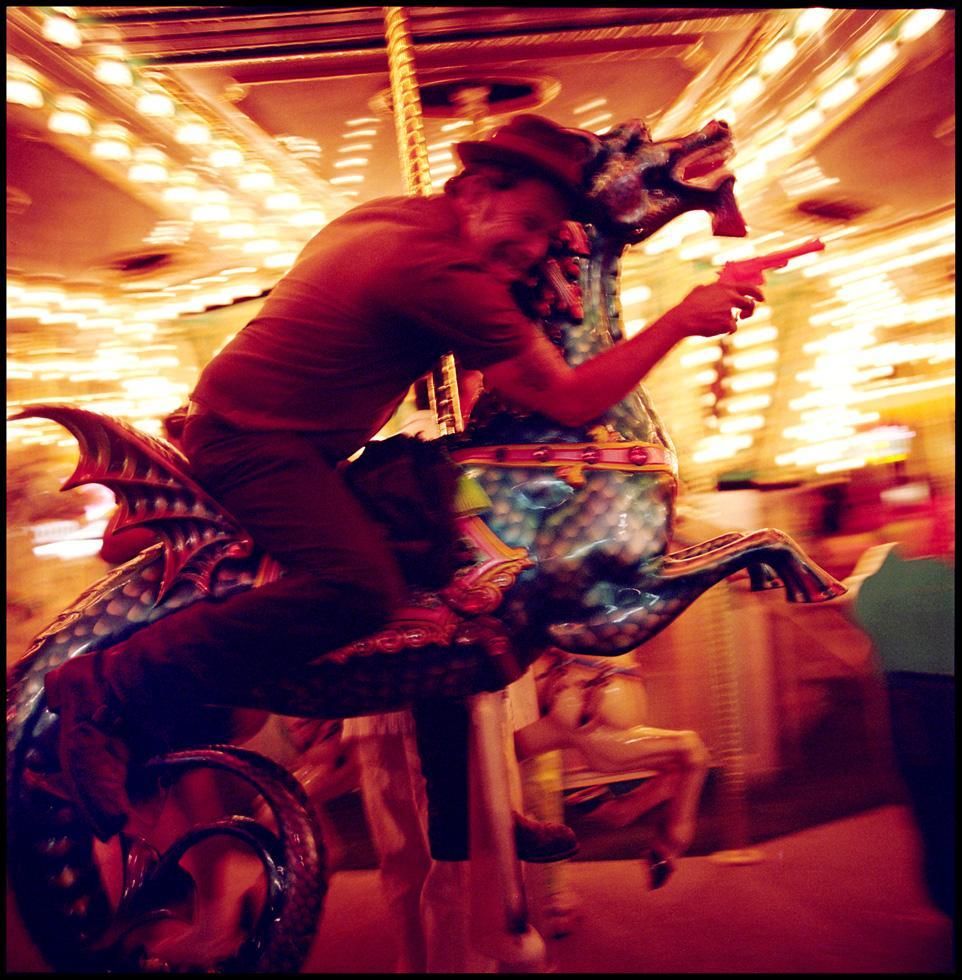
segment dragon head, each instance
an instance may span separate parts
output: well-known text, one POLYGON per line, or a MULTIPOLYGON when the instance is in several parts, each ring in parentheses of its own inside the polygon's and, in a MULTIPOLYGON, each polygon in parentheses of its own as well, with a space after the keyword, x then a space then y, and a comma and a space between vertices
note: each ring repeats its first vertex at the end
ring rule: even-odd
POLYGON ((629 120, 601 137, 594 158, 587 169, 587 192, 595 221, 603 230, 632 244, 645 240, 678 215, 691 210, 704 210, 712 216, 712 233, 722 236, 745 237, 747 230, 733 193, 734 176, 725 166, 734 153, 730 129, 724 121, 712 121, 691 135, 656 142, 652 140, 648 128, 638 120, 629 120))

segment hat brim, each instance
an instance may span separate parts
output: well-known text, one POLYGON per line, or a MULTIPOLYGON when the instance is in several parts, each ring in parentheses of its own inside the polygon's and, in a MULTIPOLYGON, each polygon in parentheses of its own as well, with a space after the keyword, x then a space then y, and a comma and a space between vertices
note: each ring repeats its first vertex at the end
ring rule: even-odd
POLYGON ((568 176, 544 161, 525 153, 488 141, 466 141, 455 144, 455 149, 464 166, 487 163, 501 164, 542 176, 565 194, 574 211, 581 212, 588 208, 589 200, 583 188, 572 182, 568 176))

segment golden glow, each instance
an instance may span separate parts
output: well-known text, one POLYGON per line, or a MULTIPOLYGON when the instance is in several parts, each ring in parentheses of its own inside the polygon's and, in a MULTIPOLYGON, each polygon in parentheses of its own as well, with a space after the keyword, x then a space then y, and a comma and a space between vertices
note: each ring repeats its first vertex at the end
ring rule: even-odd
POLYGON ((6 101, 32 108, 41 108, 45 103, 41 76, 34 70, 8 54, 6 73, 6 101))
POLYGON ((319 209, 306 209, 308 210, 297 211, 292 214, 289 219, 289 223, 297 227, 310 227, 319 229, 325 225, 327 221, 327 217, 325 212, 319 209))
POLYGON ((730 415, 742 412, 747 412, 758 411, 769 407, 772 402, 772 396, 767 393, 761 394, 743 395, 726 398, 724 402, 725 409, 730 415))
POLYGON ((197 175, 188 171, 181 171, 171 176, 169 185, 163 189, 163 200, 173 203, 192 203, 198 201, 201 193, 197 175))
POLYGON ((173 101, 162 91, 154 89, 144 92, 138 99, 136 104, 139 112, 147 117, 174 117, 176 109, 173 101))
POLYGON ((788 65, 793 59, 796 53, 796 46, 793 40, 787 39, 776 44, 762 57, 759 67, 760 72, 763 77, 773 75, 788 65))
POLYGON ((231 209, 225 204, 215 204, 200 204, 191 210, 190 214, 191 220, 203 224, 210 224, 220 221, 230 221, 231 217, 231 209))
POLYGON ((803 37, 820 31, 831 17, 833 10, 826 8, 816 8, 805 9, 795 21, 794 29, 796 34, 803 37))
POLYGON ((876 73, 894 61, 897 54, 896 46, 891 42, 882 42, 875 46, 866 56, 862 58, 856 66, 855 76, 860 80, 865 77, 876 73))
POLYGON ((647 301, 652 295, 650 287, 643 285, 632 286, 621 291, 620 297, 622 308, 647 301))
POLYGON ((91 147, 91 152, 95 157, 108 160, 123 161, 129 160, 132 155, 133 136, 127 128, 117 123, 102 123, 96 127, 94 134, 95 140, 91 147))
POLYGON ((709 346, 699 348, 684 354, 680 358, 680 362, 683 367, 693 367, 705 364, 711 364, 717 362, 721 356, 721 348, 717 343, 709 346))
POLYGON ((772 348, 765 349, 754 349, 726 357, 724 361, 739 371, 745 371, 775 363, 778 359, 778 352, 772 348))
POLYGON ((580 115, 602 107, 607 105, 608 101, 606 97, 599 97, 591 100, 576 107, 572 110, 575 115, 580 115))
POLYGON ((772 372, 750 372, 727 379, 726 386, 733 392, 740 393, 774 385, 776 381, 776 374, 772 372))
POLYGON ((243 166, 244 160, 244 156, 240 148, 234 145, 221 144, 212 149, 208 157, 208 162, 214 167, 219 169, 237 167, 243 166))
MULTIPOLYGON (((741 327, 729 339, 732 346, 737 349, 741 349, 773 341, 778 337, 778 329, 773 326, 765 326, 748 329, 741 327)), ((759 309, 751 319, 756 319, 761 311, 759 309)))
POLYGON ((77 25, 68 17, 57 14, 45 14, 42 29, 43 37, 57 44, 70 49, 78 48, 83 44, 83 40, 77 25))
POLYGON ((944 14, 945 10, 928 8, 919 10, 908 17, 899 29, 899 40, 903 42, 912 42, 926 33, 940 21, 944 14))
POLYGON ((63 134, 83 136, 91 135, 92 129, 90 118, 91 110, 89 105, 83 100, 75 96, 63 95, 55 98, 54 103, 55 107, 48 120, 48 127, 51 131, 63 134))
POLYGON ((818 108, 826 111, 839 107, 852 99, 858 92, 858 85, 854 77, 845 76, 822 94, 818 100, 818 108))
POLYGON ((749 448, 753 443, 753 439, 750 435, 743 433, 724 433, 710 435, 700 440, 692 457, 695 463, 705 463, 719 461, 732 458, 739 452, 749 448))
POLYGON ((141 146, 134 151, 132 164, 128 171, 128 177, 132 182, 155 183, 162 183, 168 179, 167 157, 160 149, 149 146, 141 146))
POLYGON ((94 74, 98 80, 108 85, 129 86, 133 84, 133 74, 125 62, 123 50, 117 47, 108 47, 103 50, 95 65, 94 74))
POLYGON ((734 89, 730 95, 731 104, 735 107, 742 106, 760 98, 764 92, 764 83, 761 78, 755 75, 751 75, 747 79, 734 89))
MULTIPOLYGON (((58 399, 144 421, 145 429, 182 400, 197 365, 178 364, 176 351, 147 351, 186 312, 261 294, 293 260, 302 242, 345 208, 345 198, 367 195, 364 175, 381 121, 365 114, 346 121, 342 143, 325 151, 332 163, 332 185, 289 163, 291 157, 316 161, 319 147, 300 137, 283 137, 262 160, 254 144, 196 105, 177 104, 124 54, 89 45, 80 55, 59 52, 105 84, 119 86, 114 100, 154 96, 140 111, 167 113, 127 131, 84 104, 61 132, 77 137, 61 144, 106 161, 156 164, 172 171, 138 176, 151 181, 169 213, 156 215, 147 242, 189 240, 231 269, 182 284, 167 274, 93 291, 13 279, 8 283, 8 318, 34 321, 18 327, 21 345, 38 324, 58 327, 76 343, 76 352, 13 349, 7 365, 12 392, 56 390, 58 399), (179 144, 176 163, 133 154, 162 133, 179 144), (179 367, 147 367, 141 362, 163 353, 179 367), (206 166, 212 149, 215 165, 227 169, 216 175, 206 166), (238 140, 225 149, 212 134, 238 140), (158 372, 171 372, 170 387, 157 380, 158 372), (90 395, 96 381, 105 389, 90 395)), ((843 472, 872 463, 870 449, 858 442, 858 429, 878 421, 878 411, 950 396, 954 382, 954 214, 933 220, 891 214, 892 227, 881 234, 876 213, 822 234, 826 252, 803 257, 768 277, 765 303, 725 341, 724 384, 711 391, 723 351, 717 338, 700 338, 680 345, 671 384, 707 425, 678 447, 701 462, 740 459, 747 469, 789 465, 817 473, 843 472)), ((861 100, 916 56, 910 45, 940 24, 945 10, 871 11, 868 27, 837 46, 835 27, 851 28, 846 10, 810 8, 783 12, 784 28, 753 50, 745 72, 698 104, 693 94, 683 111, 735 124, 739 156, 731 163, 745 216, 760 228, 781 227, 771 208, 770 187, 792 205, 840 184, 805 153, 861 100), (786 73, 776 119, 764 98, 786 73)), ((623 332, 633 336, 679 298, 671 292, 676 275, 706 281, 705 266, 788 246, 786 239, 759 249, 760 239, 735 247, 710 235, 707 216, 699 212, 679 218, 631 253, 638 262, 622 282, 623 332)), ((8 59, 8 102, 62 112, 63 85, 8 59)), ((437 188, 456 167, 451 142, 470 132, 471 120, 428 123, 441 137, 427 148, 437 188)), ((572 111, 574 124, 596 129, 612 117, 607 100, 584 92, 572 111)), ((64 435, 54 427, 11 426, 13 434, 53 445, 64 435)), ((43 124, 43 114, 18 112, 35 126, 43 124)))
POLYGON ((761 415, 740 415, 727 417, 720 420, 718 428, 721 433, 726 434, 743 432, 755 430, 763 428, 765 424, 765 417, 761 415))
POLYGON ((241 190, 248 191, 265 191, 272 190, 275 186, 275 179, 272 173, 264 168, 253 168, 247 170, 238 176, 237 181, 238 186, 241 190))
POLYGON ((281 211, 285 210, 290 211, 301 207, 302 202, 299 194, 292 191, 285 191, 268 196, 265 201, 265 205, 268 209, 281 211))

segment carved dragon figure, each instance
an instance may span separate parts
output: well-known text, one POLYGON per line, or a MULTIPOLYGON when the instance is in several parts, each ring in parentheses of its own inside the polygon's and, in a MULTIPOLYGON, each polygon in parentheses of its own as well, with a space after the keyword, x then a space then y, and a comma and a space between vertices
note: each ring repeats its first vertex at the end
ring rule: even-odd
MULTIPOLYGON (((474 556, 440 592, 414 591, 410 607, 378 634, 327 655, 280 688, 251 693, 249 705, 288 715, 334 718, 404 708, 424 697, 460 697, 505 686, 548 645, 574 653, 611 656, 631 650, 666 626, 708 587, 746 567, 758 589, 780 580, 790 601, 822 601, 845 591, 782 533, 771 529, 726 535, 669 555, 677 472, 671 440, 641 387, 588 427, 569 430, 539 415, 510 412, 485 393, 465 434, 450 439, 450 453, 479 481, 493 504, 487 512, 460 519, 474 556)), ((284 571, 255 549, 240 525, 191 478, 187 461, 173 448, 118 421, 66 406, 38 405, 18 416, 52 418, 73 432, 80 445, 80 463, 64 489, 92 481, 112 488, 122 509, 119 527, 150 526, 162 541, 93 585, 40 634, 8 675, 8 833, 11 882, 24 920, 41 951, 56 970, 169 970, 130 940, 138 923, 171 911, 188 888, 177 860, 200 839, 219 833, 241 838, 260 856, 268 875, 267 900, 248 942, 217 969, 296 972, 307 953, 324 896, 323 851, 315 818, 289 773, 267 760, 231 746, 189 749, 155 760, 152 771, 168 776, 198 765, 227 769, 263 793, 275 815, 276 831, 238 816, 193 830, 160 855, 138 839, 123 839, 124 881, 120 903, 112 903, 99 872, 92 836, 57 782, 56 717, 45 709, 42 677, 65 659, 116 643, 137 629, 190 603, 261 585, 284 571)), ((654 143, 643 125, 633 120, 599 139, 591 180, 597 222, 568 228, 544 274, 554 301, 541 322, 573 365, 620 339, 618 269, 621 253, 687 210, 709 211, 716 234, 745 235, 725 163, 732 153, 729 129, 717 121, 684 138, 654 143)), ((536 290, 522 300, 536 310, 543 296, 536 290)))

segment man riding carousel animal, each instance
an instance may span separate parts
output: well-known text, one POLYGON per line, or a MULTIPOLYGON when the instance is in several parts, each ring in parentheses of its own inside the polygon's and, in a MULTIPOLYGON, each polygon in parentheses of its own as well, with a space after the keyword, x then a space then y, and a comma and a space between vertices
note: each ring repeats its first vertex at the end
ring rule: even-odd
MULTIPOLYGON (((411 385, 449 348, 466 368, 484 371, 485 383, 509 404, 543 414, 567 426, 589 423, 628 394, 657 362, 685 337, 725 334, 733 329, 733 306, 749 315, 762 294, 756 287, 700 286, 640 336, 573 369, 516 305, 509 290, 545 259, 552 235, 565 218, 581 216, 583 178, 594 137, 536 118, 519 116, 486 141, 459 144, 458 151, 467 168, 438 197, 375 201, 352 210, 320 231, 272 291, 259 315, 206 367, 193 393, 183 436, 184 451, 200 481, 287 571, 283 579, 217 603, 195 604, 140 631, 112 648, 69 661, 46 676, 47 704, 61 715, 60 753, 63 769, 99 836, 106 840, 126 823, 126 750, 115 726, 136 727, 159 715, 165 728, 190 706, 230 702, 232 691, 266 681, 379 628, 404 601, 407 585, 382 535, 337 474, 337 465, 364 445, 385 423, 411 385)), ((533 828, 521 840, 523 857, 568 856, 572 842, 561 828, 533 828)), ((437 859, 466 859, 466 839, 434 841, 437 859)))
MULTIPOLYGON (((617 322, 617 276, 620 253, 688 209, 708 210, 717 234, 745 235, 723 163, 732 151, 727 126, 715 122, 682 139, 655 144, 640 123, 628 123, 602 138, 534 116, 518 116, 485 140, 457 144, 464 168, 437 196, 373 200, 334 220, 311 240, 254 319, 203 369, 181 437, 185 459, 154 448, 147 466, 197 478, 193 500, 216 501, 245 542, 220 556, 270 555, 275 571, 250 587, 212 589, 213 564, 206 562, 202 589, 125 633, 121 642, 76 649, 43 676, 48 708, 60 715, 57 754, 65 783, 96 835, 106 841, 129 821, 128 762, 173 740, 208 705, 233 705, 333 717, 412 706, 429 802, 429 840, 435 860, 467 859, 466 710, 458 698, 422 700, 415 679, 401 680, 385 665, 377 698, 321 683, 353 658, 380 670, 375 654, 414 645, 423 624, 444 618, 453 645, 440 650, 424 689, 449 692, 438 679, 463 650, 478 642, 509 663, 517 652, 522 668, 547 646, 602 656, 627 652, 666 626, 707 587, 747 567, 757 588, 780 578, 790 601, 821 601, 844 591, 777 530, 730 534, 668 556, 677 470, 669 438, 638 382, 684 338, 730 334, 764 297, 757 286, 719 281, 697 287, 638 336, 624 340, 617 322), (466 369, 483 372, 485 391, 469 429, 450 443, 451 457, 479 482, 492 508, 457 522, 477 563, 450 580, 451 566, 422 561, 433 550, 398 550, 360 502, 361 486, 344 462, 382 428, 412 385, 449 349, 466 369), (585 222, 584 313, 541 322, 518 302, 568 218, 585 222), (509 567, 511 573, 477 588, 476 569, 509 567), (414 605, 414 631, 390 629, 414 605)), ((575 851, 574 835, 563 825, 540 824, 515 814, 517 855, 528 861, 557 861, 575 851)), ((442 466, 424 505, 442 513, 456 481, 442 466)), ((37 407, 22 414, 56 418, 77 434, 91 423, 75 411, 37 407)), ((53 626, 39 638, 17 676, 23 683, 56 632, 53 626)), ((175 591, 166 573, 154 603, 160 608, 175 591)))

